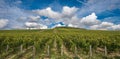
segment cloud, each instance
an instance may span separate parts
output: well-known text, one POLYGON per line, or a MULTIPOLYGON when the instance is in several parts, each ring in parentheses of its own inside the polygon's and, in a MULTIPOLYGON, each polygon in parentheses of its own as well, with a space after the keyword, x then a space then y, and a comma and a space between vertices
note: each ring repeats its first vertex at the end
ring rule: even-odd
MULTIPOLYGON (((83 6, 80 7, 79 12, 78 11, 79 16, 84 16, 93 12, 96 12, 94 13, 98 14, 105 11, 117 9, 120 9, 120 2, 119 4, 120 1, 118 0, 87 0, 87 2, 82 2, 83 6)), ((80 0, 77 1, 79 2, 80 1, 80 5, 81 3, 81 1, 80 0)))
POLYGON ((102 22, 101 24, 90 26, 90 29, 99 30, 120 30, 120 24, 117 25, 109 22, 102 22))
POLYGON ((74 12, 74 15, 70 17, 65 17, 64 19, 64 17, 60 19, 56 19, 59 21, 62 21, 63 23, 69 27, 75 27, 84 28, 94 25, 100 24, 101 22, 102 21, 98 20, 96 15, 94 14, 96 13, 91 13, 91 14, 87 16, 82 18, 78 18, 76 14, 74 12), (61 19, 62 19, 63 20, 61 20, 61 19))
MULTIPOLYGON (((78 15, 76 15, 72 16, 72 17, 68 19, 68 24, 79 25, 80 24, 80 20, 82 20, 76 16, 78 15)), ((66 22, 66 20, 63 21, 66 22)))
POLYGON ((8 23, 8 19, 0 19, 0 28, 4 28, 8 23))
POLYGON ((114 25, 109 29, 116 30, 120 30, 120 24, 116 25, 114 25))
POLYGON ((69 27, 76 27, 78 26, 71 24, 66 25, 69 27))
POLYGON ((28 27, 35 27, 39 25, 35 22, 27 22, 24 24, 28 27))
MULTIPOLYGON (((40 9, 36 10, 34 10, 32 11, 40 15, 41 16, 45 16, 49 18, 52 18, 53 21, 51 22, 64 22, 66 24, 72 23, 78 21, 78 19, 76 13, 78 9, 79 8, 73 7, 63 6, 63 8, 61 12, 57 12, 53 10, 49 7, 45 9, 39 10, 40 9)), ((49 22, 48 20, 47 22, 49 22)))
POLYGON ((106 30, 110 27, 114 25, 115 24, 107 22, 103 22, 100 24, 94 25, 89 28, 94 29, 106 30))
MULTIPOLYGON (((64 6, 59 10, 56 11, 54 10, 50 7, 48 7, 44 9, 28 10, 20 8, 23 6, 20 4, 24 3, 20 0, 14 1, 11 3, 12 2, 8 2, 4 0, 0 0, 0 12, 1 10, 0 14, 0 18, 2 18, 2 20, 0 20, 0 28, 4 28, 5 29, 6 27, 11 29, 15 28, 19 29, 17 28, 21 28, 30 27, 36 29, 43 29, 47 28, 52 24, 60 22, 64 23, 64 26, 74 27, 84 28, 91 29, 97 29, 97 30, 101 29, 108 30, 112 30, 110 29, 116 30, 120 28, 119 21, 119 16, 117 19, 117 24, 115 19, 115 21, 112 21, 117 17, 111 17, 105 18, 102 22, 100 19, 96 19, 98 18, 97 15, 102 12, 108 10, 119 9, 120 5, 119 4, 119 0, 111 0, 109 3, 109 0, 105 0, 103 3, 103 0, 89 0, 85 2, 80 2, 82 1, 76 0, 83 4, 80 8, 74 7, 64 6), (46 17, 45 19, 43 18, 46 17), (7 25, 8 24, 10 25, 7 25)), ((54 24, 56 25, 52 25, 51 28, 54 27, 59 26, 63 26, 62 24, 54 24)), ((59 8, 58 6, 57 8, 59 8)))
POLYGON ((62 12, 63 17, 70 17, 74 15, 78 9, 79 8, 73 7, 64 6, 62 12))
POLYGON ((23 1, 19 0, 14 3, 16 4, 21 4, 22 2, 23 1))
POLYGON ((103 28, 110 27, 114 25, 113 23, 107 22, 103 22, 100 24, 101 28, 103 28))
POLYGON ((52 28, 59 27, 63 27, 67 26, 59 23, 57 25, 56 23, 53 27, 52 25, 52 28))
MULTIPOLYGON (((63 22, 66 26, 71 27, 75 27, 84 28, 91 29, 104 30, 108 30, 113 29, 114 26, 115 29, 119 29, 117 28, 116 28, 115 24, 114 24, 110 22, 103 22, 98 19, 97 18, 96 14, 94 12, 87 16, 81 18, 80 19, 76 13, 78 9, 79 8, 73 7, 64 6, 61 13, 60 12, 56 12, 54 11, 49 7, 45 9, 39 10, 34 10, 34 12, 35 12, 41 16, 45 16, 50 18, 55 22, 63 22)), ((61 24, 57 24, 52 27, 63 26, 61 24)), ((48 19, 47 18, 47 22, 49 22, 49 24, 46 25, 49 25, 50 23, 51 21, 48 19)), ((43 22, 44 24, 46 23, 44 22, 43 22)))
POLYGON ((102 19, 103 21, 107 22, 111 22, 116 24, 120 24, 120 17, 118 16, 112 16, 114 17, 109 17, 102 19))
POLYGON ((34 12, 40 15, 40 16, 44 16, 55 19, 59 19, 68 17, 72 17, 78 9, 79 8, 73 7, 64 6, 61 13, 59 12, 54 11, 50 8, 52 7, 49 7, 45 9, 39 10, 40 9, 36 10, 33 10, 33 12, 34 12))
POLYGON ((50 18, 55 18, 56 19, 60 18, 61 15, 57 12, 53 11, 49 6, 48 8, 40 10, 38 9, 39 10, 34 10, 32 11, 40 15, 41 16, 46 16, 50 18))
POLYGON ((43 29, 48 29, 48 26, 41 24, 39 24, 40 27, 38 28, 43 29))
POLYGON ((20 16, 22 17, 18 17, 16 20, 19 22, 22 22, 26 20, 28 18, 24 16, 20 16))
POLYGON ((99 19, 97 19, 97 17, 95 13, 91 13, 91 14, 80 19, 80 18, 78 18, 77 16, 74 15, 72 18, 69 18, 69 20, 68 21, 64 21, 64 22, 68 22, 67 25, 68 25, 68 27, 88 28, 87 29, 94 29, 94 30, 119 30, 120 29, 120 25, 116 25, 117 24, 111 23, 111 22, 105 22, 104 21, 102 22, 102 21, 100 21, 99 19), (69 22, 68 21, 69 21, 69 22))
POLYGON ((40 16, 29 16, 29 19, 32 21, 38 21, 40 18, 40 16))
POLYGON ((45 25, 39 23, 33 22, 27 22, 24 24, 28 27, 26 28, 33 29, 46 29, 49 28, 45 25))
POLYGON ((25 10, 18 7, 18 5, 19 7, 22 2, 21 0, 14 1, 10 0, 12 1, 0 0, 0 5, 1 3, 0 8, 0 12, 1 10, 0 14, 0 18, 7 19, 8 19, 9 23, 7 24, 10 24, 3 28, 6 29, 15 29, 16 27, 16 29, 20 28, 24 28, 24 26, 25 28, 24 23, 29 20, 28 18, 29 16, 33 16, 35 15, 31 12, 33 11, 27 10, 25 10), (20 1, 21 1, 21 2, 20 3, 20 1))
POLYGON ((80 22, 84 25, 86 26, 90 26, 95 25, 100 23, 99 19, 98 21, 97 19, 97 15, 96 17, 95 13, 92 13, 92 14, 82 18, 80 22))

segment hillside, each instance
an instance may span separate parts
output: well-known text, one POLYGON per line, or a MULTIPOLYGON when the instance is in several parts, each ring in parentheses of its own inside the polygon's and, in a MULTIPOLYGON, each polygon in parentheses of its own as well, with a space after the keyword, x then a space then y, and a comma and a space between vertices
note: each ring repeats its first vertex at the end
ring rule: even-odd
POLYGON ((118 59, 120 58, 120 31, 112 31, 94 30, 89 30, 76 28, 66 27, 58 27, 53 29, 35 30, 0 30, 0 59, 32 59, 30 58, 39 59, 45 58, 62 59, 77 59, 75 58, 82 59, 89 59, 87 58, 96 59, 102 59, 106 58, 111 59, 113 58, 118 59))

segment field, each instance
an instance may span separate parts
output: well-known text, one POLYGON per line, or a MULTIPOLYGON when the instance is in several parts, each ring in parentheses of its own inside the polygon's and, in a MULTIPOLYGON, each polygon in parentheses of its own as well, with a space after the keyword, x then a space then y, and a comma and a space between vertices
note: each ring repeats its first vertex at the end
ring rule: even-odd
POLYGON ((36 30, 0 30, 0 59, 50 59, 48 58, 55 59, 120 59, 120 31, 115 31, 91 30, 82 29, 66 27, 60 27, 52 29, 36 30))

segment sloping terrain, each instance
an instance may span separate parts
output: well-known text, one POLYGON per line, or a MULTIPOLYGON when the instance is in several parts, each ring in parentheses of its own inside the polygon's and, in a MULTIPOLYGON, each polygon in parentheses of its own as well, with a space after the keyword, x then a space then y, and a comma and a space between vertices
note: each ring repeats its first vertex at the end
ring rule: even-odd
POLYGON ((119 59, 120 57, 120 31, 111 31, 93 30, 89 30, 76 28, 66 27, 58 27, 53 29, 35 30, 0 30, 0 59, 33 59, 31 58, 38 59, 50 59, 48 58, 57 59, 86 59, 90 58, 95 59, 101 59, 108 58, 108 59, 112 58, 119 59), (22 47, 20 46, 23 45, 22 47))

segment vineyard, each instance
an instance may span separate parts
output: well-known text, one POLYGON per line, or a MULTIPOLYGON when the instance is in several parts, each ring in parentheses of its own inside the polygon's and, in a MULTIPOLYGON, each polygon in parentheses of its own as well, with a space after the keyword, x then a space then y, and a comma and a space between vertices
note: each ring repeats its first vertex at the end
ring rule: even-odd
POLYGON ((89 30, 83 29, 62 27, 58 27, 58 28, 51 29, 37 30, 0 30, 0 59, 120 59, 120 31, 112 31, 94 30, 89 30))

